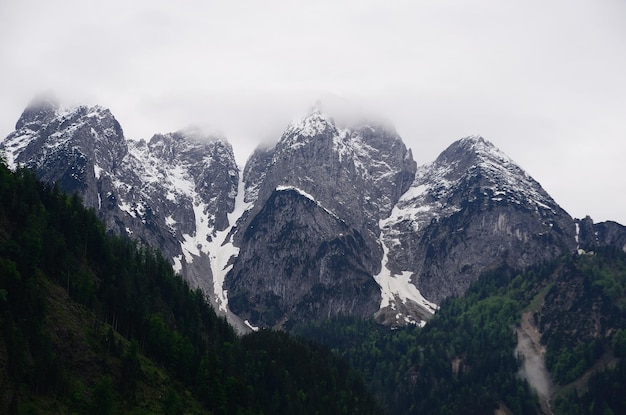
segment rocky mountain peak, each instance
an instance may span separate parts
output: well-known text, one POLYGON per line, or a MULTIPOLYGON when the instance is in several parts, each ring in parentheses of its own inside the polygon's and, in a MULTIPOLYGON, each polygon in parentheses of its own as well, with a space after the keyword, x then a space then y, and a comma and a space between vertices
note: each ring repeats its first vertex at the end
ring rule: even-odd
POLYGON ((626 247, 626 229, 615 224, 594 224, 589 220, 580 221, 577 234, 574 222, 532 177, 489 141, 480 136, 465 137, 450 145, 434 162, 417 168, 410 151, 392 126, 360 117, 333 117, 317 107, 287 127, 274 146, 257 148, 246 163, 241 184, 232 146, 224 139, 193 129, 155 135, 147 141, 126 141, 121 127, 108 109, 97 106, 79 106, 64 110, 52 102, 32 104, 24 112, 15 131, 0 144, 10 165, 23 164, 34 168, 44 181, 57 182, 64 191, 78 192, 89 207, 94 207, 109 229, 159 248, 194 287, 201 287, 220 311, 238 313, 254 325, 288 326, 288 322, 344 314, 367 317, 375 314, 384 324, 423 324, 446 296, 461 295, 482 272, 506 264, 519 269, 576 250, 576 235, 581 249, 610 244, 626 247))
POLYGON ((17 122, 15 128, 17 130, 21 129, 30 125, 31 129, 36 128, 44 123, 46 123, 56 115, 57 110, 59 110, 59 103, 53 96, 46 94, 34 98, 24 110, 17 122))
POLYGON ((326 129, 336 129, 334 120, 331 117, 316 106, 314 106, 306 116, 299 121, 292 123, 286 130, 283 136, 291 135, 295 133, 306 137, 310 137, 322 134, 326 129))
POLYGON ((347 217, 352 225, 361 232, 378 236, 378 219, 388 215, 401 194, 407 190, 414 177, 416 166, 411 154, 395 131, 377 124, 363 122, 356 126, 340 128, 335 125, 332 117, 316 108, 302 119, 289 125, 275 146, 271 149, 260 148, 255 151, 249 160, 244 171, 244 180, 246 184, 246 202, 256 202, 253 211, 257 210, 278 186, 290 185, 309 193, 338 215, 347 217))
POLYGON ((576 235, 577 249, 580 254, 586 251, 593 251, 601 247, 605 247, 610 246, 620 248, 626 253, 626 227, 614 221, 608 221, 595 223, 589 215, 582 219, 576 219, 576 235))
POLYGON ((335 125, 333 120, 325 113, 314 107, 305 117, 298 121, 290 124, 283 133, 275 147, 276 157, 284 153, 296 151, 307 145, 312 140, 327 140, 339 134, 339 131, 335 125))
POLYGON ((241 252, 248 252, 235 259, 232 271, 225 280, 234 312, 241 312, 255 324, 279 324, 293 316, 290 308, 295 308, 299 317, 337 314, 372 315, 380 301, 380 290, 372 276, 379 271, 382 251, 378 238, 380 232, 379 221, 389 214, 402 193, 406 191, 413 180, 416 166, 411 154, 395 131, 376 123, 362 122, 340 128, 328 114, 315 108, 301 120, 289 125, 274 148, 258 148, 245 166, 246 201, 253 204, 238 226, 241 231, 235 235, 241 252), (358 280, 368 305, 356 305, 357 294, 345 292, 345 282, 358 280), (260 303, 254 306, 258 313, 247 314, 251 297, 260 303), (291 288, 276 282, 293 280, 298 279, 291 288), (301 291, 300 287, 311 287, 317 294, 301 291), (276 253, 276 246, 285 247, 285 252, 276 253), (249 287, 258 287, 252 295, 249 287), (355 268, 346 269, 347 263, 355 268))
POLYGON ((224 148, 227 153, 232 153, 232 146, 223 138, 210 135, 204 133, 198 129, 193 128, 189 128, 171 133, 161 134, 155 134, 147 144, 152 154, 157 157, 171 162, 177 159, 187 159, 210 160, 210 157, 203 157, 209 154, 214 157, 214 152, 224 148))
POLYGON ((516 165, 509 157, 490 142, 482 137, 477 135, 472 135, 456 141, 443 151, 432 164, 436 166, 446 166, 450 173, 454 172, 461 175, 471 168, 476 168, 489 167, 490 163, 494 167, 503 167, 505 168, 516 165))
POLYGON ((468 149, 473 149, 478 153, 488 151, 497 150, 495 146, 489 141, 480 135, 474 134, 457 140, 456 144, 461 147, 468 149))
POLYGON ((459 140, 450 145, 433 163, 422 166, 417 171, 415 181, 412 186, 414 190, 406 195, 403 199, 419 197, 424 198, 428 203, 437 202, 445 206, 460 206, 461 200, 471 201, 482 195, 489 198, 494 203, 505 202, 514 203, 532 210, 538 210, 550 215, 562 210, 537 182, 508 156, 489 141, 479 136, 471 136, 459 140))
POLYGON ((43 181, 57 183, 62 190, 79 195, 87 206, 94 208, 109 230, 132 238, 159 249, 187 279, 193 287, 200 287, 215 301, 214 291, 222 289, 213 279, 225 272, 217 252, 224 240, 223 231, 231 224, 228 217, 233 211, 238 190, 239 174, 231 145, 224 139, 208 135, 194 129, 186 129, 173 133, 157 134, 148 141, 127 141, 121 127, 111 112, 104 107, 81 105, 65 109, 52 102, 36 101, 24 111, 15 131, 0 144, 10 166, 24 165, 34 169, 43 181))
POLYGON ((35 101, 25 110, 17 124, 18 128, 5 139, 2 145, 9 166, 14 167, 19 164, 35 169, 44 180, 62 181, 66 185, 65 190, 70 192, 77 191, 89 202, 95 202, 95 198, 89 197, 84 193, 94 175, 98 176, 100 170, 115 170, 128 151, 122 128, 108 109, 100 106, 88 106, 82 105, 69 108, 60 108, 55 100, 45 99, 35 101))
MULTIPOLYGON (((382 239, 386 252, 385 265, 391 275, 411 275, 407 282, 414 284, 424 298, 436 304, 449 295, 461 295, 472 281, 476 280, 481 272, 506 264, 520 269, 538 260, 548 260, 575 249, 573 220, 532 177, 490 142, 479 136, 470 136, 454 142, 433 162, 418 168, 412 185, 401 197, 389 217, 381 221, 382 239)), ((396 300, 396 306, 381 313, 380 318, 387 322, 404 307, 396 300)), ((415 314, 414 310, 402 310, 415 314)))

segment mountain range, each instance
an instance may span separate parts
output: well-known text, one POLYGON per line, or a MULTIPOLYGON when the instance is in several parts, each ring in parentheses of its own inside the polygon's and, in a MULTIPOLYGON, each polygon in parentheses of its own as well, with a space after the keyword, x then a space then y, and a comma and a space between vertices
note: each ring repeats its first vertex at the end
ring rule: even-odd
POLYGON ((336 316, 371 317, 388 326, 424 325, 446 298, 461 296, 482 273, 504 265, 520 270, 568 254, 611 246, 626 251, 626 227, 614 222, 593 223, 592 218, 572 219, 533 178, 489 141, 475 135, 454 142, 433 162, 419 167, 396 131, 386 123, 364 120, 344 125, 317 108, 288 126, 274 145, 257 147, 242 170, 236 164, 232 147, 224 137, 208 135, 193 129, 155 135, 149 140, 128 140, 110 110, 99 106, 60 107, 54 100, 36 99, 24 110, 13 131, 0 144, 5 161, 13 169, 22 166, 33 169, 43 181, 57 184, 64 191, 77 193, 105 224, 109 232, 126 236, 158 249, 194 288, 201 288, 215 308, 242 333, 262 327, 288 328, 300 322, 336 316))

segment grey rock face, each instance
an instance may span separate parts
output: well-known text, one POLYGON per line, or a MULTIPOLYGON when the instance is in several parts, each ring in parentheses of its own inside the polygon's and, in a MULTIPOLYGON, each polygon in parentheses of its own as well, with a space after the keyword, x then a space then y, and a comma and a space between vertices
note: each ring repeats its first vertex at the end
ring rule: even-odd
POLYGON ((41 96, 34 99, 25 109, 16 124, 15 129, 19 130, 26 129, 24 130, 38 131, 53 118, 54 118, 59 107, 58 102, 53 98, 41 96))
POLYGON ((97 207, 98 201, 96 181, 94 166, 98 165, 109 171, 115 171, 127 152, 127 148, 122 129, 109 110, 97 106, 93 107, 81 106, 66 110, 61 110, 56 103, 49 101, 36 101, 25 110, 16 125, 16 131, 9 135, 2 144, 9 164, 13 167, 19 164, 34 170, 42 180, 49 182, 57 182, 62 189, 68 192, 77 192, 88 206, 97 207))
POLYGON ((57 183, 63 191, 79 194, 87 206, 95 209, 110 231, 129 236, 159 249, 190 282, 193 287, 200 287, 215 301, 213 278, 209 248, 217 233, 229 227, 228 214, 233 211, 238 188, 239 174, 231 146, 223 139, 205 136, 196 131, 190 130, 167 134, 157 134, 148 141, 127 141, 119 124, 107 108, 82 106, 62 110, 55 102, 37 100, 26 109, 16 124, 16 130, 3 141, 1 146, 11 167, 23 165, 34 169, 42 180, 57 183))
POLYGON ((275 151, 274 147, 269 148, 261 147, 257 147, 248 159, 244 168, 243 175, 243 180, 245 184, 245 197, 244 201, 247 203, 254 203, 258 198, 259 189, 261 186, 266 176, 269 166, 270 168, 275 151))
POLYGON ((240 253, 229 276, 229 304, 232 311, 257 325, 284 327, 285 323, 341 314, 369 317, 377 310, 381 291, 371 276, 371 270, 378 262, 378 258, 373 257, 362 236, 338 217, 330 213, 309 196, 294 188, 281 188, 274 191, 258 213, 252 219, 241 237, 240 253))
MULTIPOLYGON (((155 231, 158 240, 146 238, 149 243, 163 250, 166 257, 173 258, 175 268, 183 274, 194 287, 199 287, 209 294, 214 292, 209 256, 209 246, 218 231, 226 229, 229 225, 227 216, 233 209, 237 190, 239 173, 230 144, 220 139, 200 136, 197 131, 183 131, 174 133, 154 135, 149 142, 142 141, 130 143, 125 173, 113 190, 113 195, 119 195, 122 201, 118 207, 132 217, 140 220, 149 229, 155 231), (172 241, 171 246, 164 245, 168 239, 172 241)), ((132 232, 140 232, 140 237, 145 237, 140 229, 130 228, 132 232)))
POLYGON ((600 247, 606 247, 610 246, 619 248, 626 252, 626 227, 618 223, 611 221, 602 222, 595 224, 588 215, 583 219, 576 219, 576 224, 578 232, 577 236, 578 248, 587 251, 593 251, 600 247))
POLYGON ((471 282, 475 281, 482 272, 504 264, 519 268, 551 259, 575 249, 575 227, 571 218, 541 187, 536 181, 490 143, 480 137, 468 137, 453 144, 438 157, 436 161, 419 169, 410 190, 403 195, 392 215, 383 224, 383 239, 389 247, 388 267, 396 272, 411 271, 414 284, 427 299, 437 303, 449 296, 463 294, 471 282))
POLYGON ((244 171, 247 201, 254 204, 237 225, 239 230, 234 237, 241 251, 225 281, 231 306, 235 312, 242 314, 256 324, 281 324, 293 316, 297 318, 316 318, 344 314, 364 316, 374 314, 380 303, 380 293, 372 276, 379 271, 382 249, 378 240, 380 219, 389 215, 394 205, 411 183, 416 167, 410 152, 395 132, 378 125, 361 125, 339 129, 330 117, 315 110, 301 121, 288 127, 274 148, 257 150, 250 159, 244 171), (291 189, 307 202, 281 204, 280 209, 273 205, 287 197, 276 189, 291 189), (266 225, 258 227, 258 220, 266 225))
POLYGON ((388 215, 401 194, 405 192, 412 181, 416 166, 411 154, 397 134, 380 126, 364 125, 343 129, 336 128, 331 118, 315 109, 299 123, 295 123, 288 128, 274 148, 255 152, 246 166, 244 177, 246 181, 246 200, 255 204, 250 213, 255 214, 278 186, 290 185, 305 191, 364 235, 371 249, 381 251, 376 241, 379 233, 378 221, 388 215))
POLYGON ((57 182, 64 191, 77 192, 99 214, 110 231, 129 236, 159 249, 194 287, 202 287, 215 307, 241 329, 244 322, 231 313, 232 309, 251 325, 286 327, 297 321, 340 315, 373 316, 387 325, 421 324, 430 319, 441 299, 460 294, 483 272, 506 264, 520 269, 579 249, 589 250, 608 245, 626 250, 626 227, 613 222, 594 224, 590 218, 574 221, 526 172, 482 137, 469 137, 453 143, 433 163, 417 168, 410 152, 393 129, 373 122, 340 127, 327 115, 315 110, 287 128, 274 147, 259 147, 248 159, 241 184, 231 145, 224 140, 191 130, 155 135, 148 141, 128 141, 109 109, 84 106, 63 110, 52 100, 33 101, 20 117, 13 132, 0 145, 8 164, 32 167, 44 181, 57 182))

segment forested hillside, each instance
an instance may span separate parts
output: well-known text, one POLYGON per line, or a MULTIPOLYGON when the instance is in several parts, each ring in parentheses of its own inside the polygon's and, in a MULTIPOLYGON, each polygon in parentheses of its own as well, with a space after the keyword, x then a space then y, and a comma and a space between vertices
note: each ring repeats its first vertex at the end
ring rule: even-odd
POLYGON ((15 414, 89 413, 98 414, 164 414, 379 413, 377 404, 366 390, 366 384, 386 413, 419 414, 528 414, 552 412, 558 414, 626 414, 626 363, 626 252, 609 247, 581 255, 571 255, 521 272, 503 268, 483 275, 462 298, 446 300, 426 327, 390 330, 373 322, 347 318, 314 322, 293 328, 293 332, 333 348, 334 356, 328 349, 284 333, 262 331, 239 338, 223 319, 217 317, 199 290, 193 292, 159 253, 124 238, 108 235, 92 210, 83 209, 80 199, 43 184, 25 169, 13 173, 0 163, 0 413, 15 414), (538 333, 545 356, 548 383, 539 392, 519 348, 525 324, 538 333), (343 358, 367 380, 364 384, 343 358))
POLYGON ((388 413, 419 414, 426 413, 449 414, 530 414, 541 413, 572 414, 611 414, 626 413, 626 365, 623 359, 626 354, 626 254, 619 249, 607 248, 594 253, 570 256, 521 272, 502 269, 483 275, 463 297, 446 301, 424 329, 410 328, 390 331, 371 322, 350 319, 328 320, 295 328, 297 333, 330 346, 334 352, 347 358, 364 376, 368 385, 388 413), (545 347, 548 385, 538 385, 540 394, 523 379, 531 377, 525 370, 524 357, 515 350, 522 335, 520 327, 522 315, 530 315, 531 329, 541 334, 541 346, 545 347))
POLYGON ((193 292, 157 252, 122 238, 108 235, 92 210, 84 209, 78 197, 66 195, 38 181, 32 173, 21 169, 14 173, 0 162, 0 413, 16 414, 79 413, 106 414, 180 413, 229 414, 289 413, 358 414, 378 413, 377 406, 360 379, 346 364, 323 347, 282 333, 261 332, 238 338, 228 324, 214 313, 199 290, 193 292))

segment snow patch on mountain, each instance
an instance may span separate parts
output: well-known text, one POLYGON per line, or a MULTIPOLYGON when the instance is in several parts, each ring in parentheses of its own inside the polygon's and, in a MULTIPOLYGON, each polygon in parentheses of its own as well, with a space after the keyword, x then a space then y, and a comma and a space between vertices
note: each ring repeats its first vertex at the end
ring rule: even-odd
POLYGON ((244 324, 253 331, 255 332, 259 330, 259 327, 253 325, 248 321, 250 320, 244 320, 244 324))
POLYGON ((183 255, 182 254, 173 257, 173 266, 172 266, 175 273, 180 274, 181 274, 183 268, 182 263, 182 259, 183 255))
POLYGON ((118 207, 120 210, 125 212, 131 216, 135 218, 136 218, 136 214, 129 203, 121 201, 122 202, 118 203, 118 207))
MULTIPOLYGON (((383 252, 381 271, 373 277, 381 288, 381 300, 380 309, 390 308, 396 310, 397 308, 396 303, 399 301, 406 305, 409 302, 413 302, 431 314, 434 314, 438 307, 437 305, 425 299, 420 292, 411 281, 412 272, 408 271, 404 271, 399 274, 394 274, 387 266, 389 249, 385 241, 381 240, 383 252)), ((416 321, 411 318, 398 313, 396 319, 404 318, 404 322, 416 324, 422 326, 426 323, 424 320, 416 321)))
POLYGON ((443 216, 449 216, 460 209, 456 206, 446 203, 444 196, 456 185, 456 181, 446 179, 446 175, 451 171, 451 166, 436 166, 429 170, 423 167, 419 168, 412 186, 402 195, 397 203, 393 208, 389 217, 381 221, 380 226, 382 233, 382 239, 388 241, 397 237, 398 230, 395 225, 402 222, 408 222, 412 230, 416 232, 427 225, 434 219, 443 216))
POLYGON ((19 135, 10 136, 2 143, 3 147, 2 155, 3 155, 8 166, 11 170, 15 170, 18 166, 18 164, 16 160, 19 154, 36 138, 35 134, 30 131, 19 135))
POLYGON ((94 175, 97 181, 98 180, 99 180, 102 174, 103 170, 102 168, 95 164, 94 163, 93 169, 94 167, 94 175))
POLYGON ((202 253, 209 254, 210 250, 210 241, 212 238, 213 229, 208 225, 211 221, 211 216, 207 212, 206 204, 197 197, 193 197, 192 202, 195 221, 194 232, 191 234, 183 233, 183 241, 181 242, 181 246, 185 259, 188 264, 192 263, 194 256, 197 257, 202 253))
MULTIPOLYGON (((209 245, 209 249, 211 262, 211 267, 213 278, 214 293, 219 310, 227 312, 228 308, 228 299, 227 290, 224 290, 224 281, 227 274, 232 267, 232 258, 236 257, 239 253, 239 248, 234 245, 233 238, 231 231, 241 216, 253 205, 244 201, 245 195, 243 177, 240 175, 234 210, 228 216, 229 226, 224 230, 216 233, 209 245)), ((246 322, 247 325, 254 330, 254 328, 246 322)))

